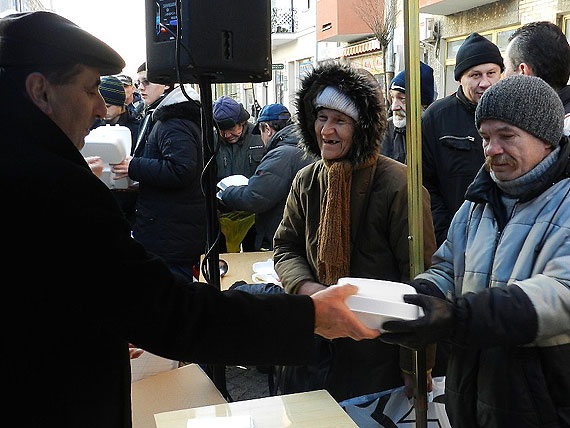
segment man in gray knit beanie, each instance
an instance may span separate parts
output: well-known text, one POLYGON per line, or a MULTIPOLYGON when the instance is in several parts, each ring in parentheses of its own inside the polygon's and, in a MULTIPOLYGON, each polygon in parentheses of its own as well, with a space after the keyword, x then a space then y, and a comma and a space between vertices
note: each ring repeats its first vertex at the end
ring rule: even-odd
POLYGON ((487 90, 483 95, 477 107, 475 115, 476 126, 482 136, 487 168, 492 171, 492 177, 501 180, 512 180, 525 174, 541 162, 558 146, 563 133, 563 125, 564 109, 561 101, 556 92, 540 78, 521 75, 516 75, 502 80, 487 90))
POLYGON ((481 168, 465 194, 466 200, 454 216, 446 239, 434 255, 431 267, 411 281, 418 294, 404 296, 404 301, 423 307, 425 316, 414 321, 389 321, 383 324, 381 340, 420 350, 426 343, 449 342, 451 347, 446 376, 446 410, 451 426, 479 428, 514 426, 548 426, 567 427, 570 420, 570 260, 570 153, 568 138, 563 136, 563 110, 561 100, 553 89, 540 78, 520 75, 507 78, 490 87, 483 95, 476 109, 476 123, 482 138, 488 169, 481 168))

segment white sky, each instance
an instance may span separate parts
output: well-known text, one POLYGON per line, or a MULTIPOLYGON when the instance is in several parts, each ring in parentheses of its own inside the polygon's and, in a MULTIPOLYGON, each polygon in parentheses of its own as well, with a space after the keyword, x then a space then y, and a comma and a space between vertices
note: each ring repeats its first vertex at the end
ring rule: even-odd
MULTIPOLYGON (((51 6, 55 12, 72 21, 79 26, 105 42, 119 53, 126 62, 126 68, 122 71, 135 79, 137 67, 145 61, 145 29, 144 14, 145 0, 51 0, 51 6)), ((43 2, 49 7, 50 1, 43 2)))

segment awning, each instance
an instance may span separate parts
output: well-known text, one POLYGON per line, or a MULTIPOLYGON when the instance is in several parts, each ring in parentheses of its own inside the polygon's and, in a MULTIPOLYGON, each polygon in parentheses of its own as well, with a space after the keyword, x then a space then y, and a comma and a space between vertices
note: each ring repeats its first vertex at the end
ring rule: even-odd
POLYGON ((377 51, 381 50, 379 41, 376 39, 374 39, 344 47, 342 52, 342 56, 347 57, 355 56, 377 51))

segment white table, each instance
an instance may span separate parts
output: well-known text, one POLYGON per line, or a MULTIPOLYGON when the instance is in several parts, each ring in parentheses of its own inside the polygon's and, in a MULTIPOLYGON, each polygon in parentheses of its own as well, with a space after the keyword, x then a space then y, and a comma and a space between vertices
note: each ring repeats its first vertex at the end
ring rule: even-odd
POLYGON ((250 415, 256 428, 358 428, 357 426, 325 389, 309 392, 256 399, 169 412, 161 413, 155 415, 156 424, 157 428, 185 428, 189 419, 193 419, 250 415))

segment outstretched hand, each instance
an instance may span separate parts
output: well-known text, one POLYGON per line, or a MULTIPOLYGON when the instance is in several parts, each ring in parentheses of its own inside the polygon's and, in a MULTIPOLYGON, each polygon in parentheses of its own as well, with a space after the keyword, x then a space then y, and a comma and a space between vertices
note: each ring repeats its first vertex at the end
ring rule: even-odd
POLYGON ((423 308, 425 316, 411 321, 388 321, 383 324, 382 328, 388 332, 381 335, 381 340, 387 343, 396 344, 415 350, 423 348, 428 344, 433 343, 451 336, 455 325, 455 317, 454 304, 444 299, 426 295, 416 294, 404 295, 404 302, 417 305, 423 308))
POLYGON ((341 337, 349 337, 355 340, 369 339, 373 339, 379 336, 380 331, 368 328, 364 325, 347 306, 345 300, 351 295, 355 294, 358 290, 357 286, 349 285, 344 285, 340 286, 334 285, 311 295, 315 308, 315 333, 325 338, 330 339, 341 337))

